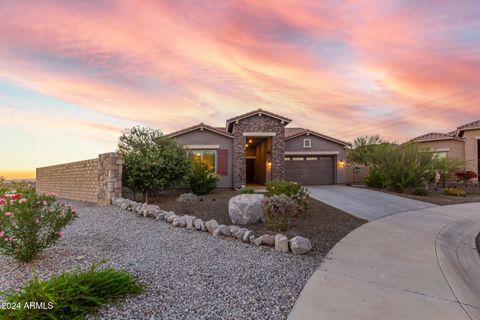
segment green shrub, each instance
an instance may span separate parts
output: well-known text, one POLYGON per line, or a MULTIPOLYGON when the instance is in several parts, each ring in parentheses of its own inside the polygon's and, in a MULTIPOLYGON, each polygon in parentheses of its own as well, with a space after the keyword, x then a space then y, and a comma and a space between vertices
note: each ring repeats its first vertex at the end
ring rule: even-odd
POLYGON ((296 202, 299 211, 303 212, 307 210, 309 205, 309 193, 307 189, 299 184, 282 180, 273 180, 266 183, 267 193, 266 191, 266 196, 269 197, 283 194, 289 197, 296 202))
POLYGON ((434 176, 434 154, 421 149, 419 145, 414 143, 409 143, 400 146, 391 144, 375 148, 370 158, 370 165, 369 176, 367 180, 368 185, 377 187, 381 187, 401 192, 407 189, 412 189, 425 186, 434 176))
POLYGON ((384 184, 385 178, 380 174, 379 170, 375 169, 373 167, 369 169, 369 173, 365 180, 366 185, 373 188, 377 188, 382 189, 386 186, 384 184))
POLYGON ((62 274, 45 281, 39 280, 38 276, 34 274, 33 278, 27 283, 21 291, 8 293, 4 299, 5 303, 13 303, 20 308, 14 309, 0 309, 0 318, 9 320, 66 319, 84 319, 86 315, 93 313, 103 306, 117 300, 125 298, 129 294, 137 294, 143 292, 143 286, 137 283, 133 276, 126 272, 112 269, 98 270, 95 265, 85 272, 79 270, 62 274), (44 303, 45 308, 26 308, 30 302, 44 303))
POLYGON ((191 169, 186 178, 188 185, 191 189, 194 194, 199 195, 203 195, 207 194, 213 190, 216 186, 216 182, 218 181, 219 177, 212 172, 208 166, 208 165, 200 161, 192 160, 192 164, 191 169))
POLYGON ((173 139, 163 135, 160 131, 148 128, 138 127, 134 127, 123 131, 119 139, 118 148, 119 153, 123 156, 125 164, 125 181, 127 186, 133 191, 134 195, 138 192, 142 193, 147 203, 149 193, 163 189, 167 189, 171 188, 182 179, 189 169, 190 163, 188 152, 173 139))
POLYGON ((29 262, 40 252, 51 245, 64 235, 62 229, 74 219, 76 214, 70 207, 57 204, 53 196, 39 195, 33 193, 22 195, 18 194, 11 196, 2 196, 0 200, 0 252, 13 256, 20 261, 29 262))
POLYGON ((464 190, 456 188, 447 188, 443 190, 445 195, 461 197, 466 197, 466 194, 464 190))
POLYGON ((294 216, 295 216, 298 211, 298 206, 297 202, 284 194, 268 197, 264 200, 263 205, 265 221, 265 225, 267 229, 274 231, 278 231, 283 232, 289 229, 294 216))
POLYGON ((424 187, 416 187, 418 188, 414 188, 412 192, 413 195, 422 196, 427 196, 428 194, 428 190, 424 187))
POLYGON ((240 191, 240 193, 245 194, 254 194, 255 192, 256 191, 252 188, 246 187, 244 189, 243 187, 240 191))

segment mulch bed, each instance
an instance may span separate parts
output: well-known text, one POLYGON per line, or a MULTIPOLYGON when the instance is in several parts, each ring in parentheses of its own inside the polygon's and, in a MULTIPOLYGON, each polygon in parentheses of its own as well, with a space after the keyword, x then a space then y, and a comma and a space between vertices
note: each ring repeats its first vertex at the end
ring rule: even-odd
MULTIPOLYGON (((367 222, 366 221, 355 217, 338 209, 334 208, 314 199, 310 199, 310 206, 308 210, 300 216, 296 217, 291 228, 285 233, 289 238, 299 235, 308 238, 312 242, 313 248, 308 254, 318 258, 318 263, 336 243, 353 230, 367 222)), ((199 200, 194 206, 190 208, 178 203, 176 199, 181 192, 175 191, 165 193, 151 200, 151 202, 160 206, 161 209, 174 211, 178 214, 190 214, 207 221, 214 218, 218 223, 228 225, 232 224, 228 214, 228 202, 230 198, 239 194, 239 192, 232 190, 216 190, 209 194, 204 196, 199 196, 199 200)), ((263 223, 246 226, 246 227, 255 231, 258 236, 267 233, 277 234, 266 229, 263 223)))

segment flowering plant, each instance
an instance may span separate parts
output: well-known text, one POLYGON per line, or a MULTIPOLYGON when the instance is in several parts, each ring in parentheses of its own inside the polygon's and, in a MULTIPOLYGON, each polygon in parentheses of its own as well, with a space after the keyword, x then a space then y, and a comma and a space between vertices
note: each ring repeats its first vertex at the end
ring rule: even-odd
POLYGON ((50 195, 37 195, 33 193, 29 194, 24 194, 4 195, 0 197, 0 252, 13 256, 17 259, 24 262, 29 262, 40 252, 52 244, 64 235, 62 229, 72 221, 76 216, 76 211, 65 205, 61 205, 55 201, 55 197, 50 195))

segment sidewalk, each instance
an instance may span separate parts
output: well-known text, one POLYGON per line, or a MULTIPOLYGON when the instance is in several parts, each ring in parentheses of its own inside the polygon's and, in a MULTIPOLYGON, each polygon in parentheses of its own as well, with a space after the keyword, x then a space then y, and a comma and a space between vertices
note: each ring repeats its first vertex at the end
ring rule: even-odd
POLYGON ((292 320, 315 319, 366 319, 370 320, 399 319, 480 319, 480 260, 473 240, 480 229, 480 203, 466 204, 438 207, 400 213, 371 222, 355 230, 336 245, 328 255, 323 263, 306 284, 289 317, 292 320))

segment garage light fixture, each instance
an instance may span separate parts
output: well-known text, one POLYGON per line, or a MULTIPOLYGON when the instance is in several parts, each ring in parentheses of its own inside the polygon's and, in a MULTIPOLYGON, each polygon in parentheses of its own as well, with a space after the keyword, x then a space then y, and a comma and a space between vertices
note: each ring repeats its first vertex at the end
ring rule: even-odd
POLYGON ((343 159, 339 161, 339 167, 342 168, 345 166, 345 163, 343 159))

